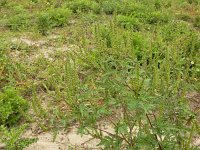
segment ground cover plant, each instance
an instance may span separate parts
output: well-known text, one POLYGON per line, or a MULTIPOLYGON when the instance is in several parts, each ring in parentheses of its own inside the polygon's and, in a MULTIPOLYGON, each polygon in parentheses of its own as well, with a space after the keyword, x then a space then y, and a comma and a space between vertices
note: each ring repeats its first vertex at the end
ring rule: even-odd
MULTIPOLYGON (((71 0, 67 1, 59 0, 34 0, 30 1, 20 0, 2 0, 0 4, 0 105, 0 148, 2 143, 5 150, 24 149, 37 142, 37 138, 25 137, 25 133, 34 128, 41 133, 51 132, 55 141, 59 132, 64 129, 65 133, 70 132, 70 128, 77 124, 78 134, 89 135, 94 139, 99 139, 95 149, 132 150, 198 150, 200 145, 194 141, 200 138, 200 117, 199 96, 195 106, 187 96, 194 92, 199 94, 200 86, 199 78, 200 74, 200 49, 199 18, 200 3, 196 0, 140 0, 71 0)), ((65 145, 74 150, 73 145, 65 145)))

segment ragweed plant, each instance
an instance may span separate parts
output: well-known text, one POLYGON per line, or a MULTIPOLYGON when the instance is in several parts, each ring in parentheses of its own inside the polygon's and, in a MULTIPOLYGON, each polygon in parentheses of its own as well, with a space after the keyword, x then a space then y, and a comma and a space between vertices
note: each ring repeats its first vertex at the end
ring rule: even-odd
MULTIPOLYGON (((74 98, 72 108, 72 112, 80 125, 79 131, 83 134, 89 134, 101 141, 99 144, 104 146, 105 149, 157 149, 161 150, 168 149, 196 149, 192 144, 191 138, 194 132, 197 128, 194 114, 190 110, 187 102, 184 96, 187 88, 187 81, 189 74, 183 68, 186 62, 180 63, 182 59, 187 59, 185 55, 177 55, 181 52, 167 45, 166 41, 161 40, 160 32, 157 32, 156 41, 151 41, 148 37, 148 32, 146 36, 140 32, 136 34, 131 30, 125 30, 116 26, 115 22, 111 22, 109 26, 96 25, 94 30, 96 45, 95 49, 88 51, 81 50, 81 54, 78 58, 79 65, 79 69, 82 79, 79 87, 79 91, 74 98), (111 125, 114 131, 105 130, 101 125, 102 121, 107 122, 111 125), (187 124, 190 119, 190 125, 187 124)), ((83 47, 88 47, 86 42, 83 47)), ((186 49, 181 49, 183 53, 186 49)))

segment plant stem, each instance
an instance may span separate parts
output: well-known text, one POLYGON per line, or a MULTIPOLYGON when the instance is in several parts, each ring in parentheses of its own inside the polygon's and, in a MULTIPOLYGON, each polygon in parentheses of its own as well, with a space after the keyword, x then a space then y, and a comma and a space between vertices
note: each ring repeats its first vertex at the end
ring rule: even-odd
MULTIPOLYGON (((159 141, 156 134, 154 134, 155 139, 157 142, 160 150, 164 150, 163 149, 160 142, 159 141)), ((146 116, 150 125, 152 129, 154 128, 150 119, 147 113, 146 116)))

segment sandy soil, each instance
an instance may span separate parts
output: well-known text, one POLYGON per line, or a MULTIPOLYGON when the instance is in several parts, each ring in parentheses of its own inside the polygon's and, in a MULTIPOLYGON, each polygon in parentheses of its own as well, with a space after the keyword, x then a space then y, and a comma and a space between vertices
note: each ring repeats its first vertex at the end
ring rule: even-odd
POLYGON ((38 135, 34 135, 30 132, 25 134, 28 138, 33 137, 38 138, 38 142, 31 145, 27 148, 24 149, 27 150, 65 150, 74 149, 78 150, 85 149, 98 149, 97 146, 97 145, 99 141, 95 139, 88 135, 80 136, 82 135, 77 134, 77 128, 75 127, 73 127, 68 134, 67 131, 61 131, 57 136, 55 141, 53 141, 53 136, 51 132, 42 133, 38 135))

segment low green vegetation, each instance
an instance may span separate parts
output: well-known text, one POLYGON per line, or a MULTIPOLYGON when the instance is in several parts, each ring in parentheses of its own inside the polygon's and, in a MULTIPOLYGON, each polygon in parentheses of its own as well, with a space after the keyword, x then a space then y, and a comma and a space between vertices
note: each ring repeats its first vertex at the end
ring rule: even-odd
POLYGON ((11 87, 6 87, 3 89, 3 93, 0 93, 0 138, 0 142, 3 142, 6 146, 5 148, 9 150, 21 150, 31 144, 37 141, 37 139, 35 139, 21 138, 22 133, 24 132, 27 126, 26 124, 22 125, 19 127, 14 127, 19 122, 26 112, 28 108, 28 102, 20 96, 18 92, 15 88, 11 87))
POLYGON ((41 35, 46 35, 47 31, 50 29, 57 27, 63 27, 68 21, 71 14, 71 11, 68 9, 56 8, 58 9, 51 9, 47 11, 44 11, 40 13, 37 19, 37 23, 39 32, 43 34, 41 35))
POLYGON ((58 0, 34 0, 30 1, 20 0, 2 0, 0 4, 0 111, 0 142, 5 144, 5 148, 9 150, 22 149, 37 141, 37 139, 23 138, 23 134, 34 122, 43 131, 51 131, 56 135, 60 130, 67 129, 75 122, 79 125, 79 134, 88 134, 99 141, 98 149, 129 150, 199 150, 198 146, 194 144, 194 138, 200 136, 199 108, 193 108, 190 101, 186 96, 192 92, 200 93, 200 62, 199 58, 200 54, 200 4, 198 0, 140 0, 70 0, 66 1, 58 0), (112 132, 101 127, 106 123, 112 128, 112 132))
POLYGON ((22 115, 21 111, 22 112, 23 112, 27 109, 28 105, 27 101, 21 97, 15 89, 11 87, 5 87, 3 93, 0 93, 0 114, 1 112, 0 121, 0 125, 9 125, 9 126, 15 123, 19 120, 22 115))
POLYGON ((9 150, 22 150, 31 144, 37 141, 37 139, 31 138, 33 139, 29 138, 30 139, 26 138, 21 138, 22 134, 25 130, 27 126, 25 125, 23 125, 18 128, 13 128, 10 130, 7 128, 3 126, 0 127, 1 134, 0 141, 1 142, 5 143, 6 147, 5 148, 9 150))

